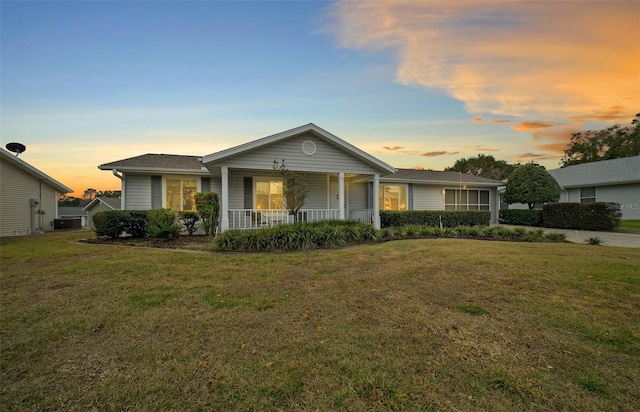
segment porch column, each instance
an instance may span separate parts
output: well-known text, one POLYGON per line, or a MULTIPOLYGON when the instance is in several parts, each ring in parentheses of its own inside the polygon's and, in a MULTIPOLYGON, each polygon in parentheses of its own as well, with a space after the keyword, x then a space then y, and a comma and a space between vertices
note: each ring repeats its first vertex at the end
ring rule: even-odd
POLYGON ((376 230, 381 228, 380 216, 379 193, 379 174, 374 174, 373 187, 373 225, 376 230))
POLYGON ((229 228, 229 219, 228 215, 229 205, 228 175, 228 167, 222 165, 221 170, 221 181, 222 185, 221 204, 221 224, 220 231, 223 232, 227 231, 229 228))
POLYGON ((338 183, 339 206, 339 219, 341 220, 345 220, 345 193, 344 176, 345 176, 344 172, 339 172, 338 183))

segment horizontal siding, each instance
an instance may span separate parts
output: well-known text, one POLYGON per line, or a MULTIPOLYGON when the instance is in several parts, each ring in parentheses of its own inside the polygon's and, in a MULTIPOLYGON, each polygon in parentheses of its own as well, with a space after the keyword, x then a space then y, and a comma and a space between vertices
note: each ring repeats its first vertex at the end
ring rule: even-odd
POLYGON ((290 170, 317 172, 340 172, 362 174, 370 174, 379 173, 374 167, 345 151, 315 136, 308 134, 285 140, 241 154, 226 160, 220 164, 232 168, 272 170, 273 161, 285 159, 285 163, 290 170), (311 139, 316 145, 316 153, 310 157, 302 153, 302 143, 311 139))
POLYGON ((151 209, 151 175, 145 175, 125 174, 125 210, 146 210, 151 209))
POLYGON ((328 190, 327 175, 323 174, 307 174, 306 179, 309 189, 309 193, 305 201, 303 208, 306 209, 326 209, 328 200, 328 190))
POLYGON ((40 199, 40 204, 36 209, 44 210, 44 214, 35 216, 36 231, 41 228, 45 231, 52 231, 52 223, 56 216, 56 190, 44 182, 40 183, 38 179, 27 174, 18 168, 6 162, 0 162, 0 236, 6 236, 27 235, 31 233, 30 199, 40 199))
POLYGON ((445 187, 421 185, 414 184, 413 195, 413 210, 444 210, 445 206, 444 197, 441 190, 445 187))
POLYGON ((628 185, 603 186, 596 188, 596 200, 599 202, 612 202, 619 203, 623 214, 622 219, 640 219, 640 184, 632 184, 628 185))
MULTIPOLYGON (((273 171, 256 174, 249 171, 238 171, 234 170, 229 173, 229 209, 244 209, 244 177, 252 177, 265 178, 269 179, 274 178, 273 171)), ((308 209, 325 209, 327 206, 327 187, 326 174, 305 174, 310 191, 303 208, 308 209)), ((213 179, 212 183, 212 187, 217 180, 213 179)), ((255 190, 255 183, 252 189, 255 190)))
POLYGON ((365 181, 365 182, 352 183, 348 184, 348 204, 349 210, 363 210, 369 208, 369 183, 365 181))

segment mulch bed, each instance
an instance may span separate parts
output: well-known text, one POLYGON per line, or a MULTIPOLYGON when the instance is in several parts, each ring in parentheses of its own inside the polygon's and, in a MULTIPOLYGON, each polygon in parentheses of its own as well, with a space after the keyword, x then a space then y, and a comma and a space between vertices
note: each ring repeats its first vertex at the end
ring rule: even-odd
POLYGON ((81 242, 96 244, 124 245, 129 246, 175 249, 191 249, 196 248, 200 249, 204 246, 212 244, 213 237, 205 235, 195 235, 191 236, 185 235, 172 240, 167 240, 151 238, 139 238, 123 237, 115 239, 105 238, 87 238, 78 240, 81 242))

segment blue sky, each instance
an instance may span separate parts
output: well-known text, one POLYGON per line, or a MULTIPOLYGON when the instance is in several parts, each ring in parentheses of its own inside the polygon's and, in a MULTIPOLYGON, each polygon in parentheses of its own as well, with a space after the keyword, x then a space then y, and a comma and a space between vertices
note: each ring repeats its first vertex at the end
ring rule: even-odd
POLYGON ((22 158, 80 193, 86 188, 117 189, 120 182, 108 173, 97 171, 100 164, 145 153, 164 153, 202 155, 312 122, 397 167, 445 168, 460 158, 484 153, 513 162, 535 161, 555 169, 572 130, 628 122, 640 108, 640 69, 622 57, 622 49, 640 51, 638 38, 619 43, 616 31, 583 33, 583 22, 597 16, 624 31, 640 16, 638 5, 608 6, 603 2, 588 13, 539 3, 534 7, 523 7, 521 3, 501 3, 499 9, 468 2, 465 8, 446 6, 444 2, 315 2, 311 1, 173 2, 0 2, 1 39, 1 144, 16 140, 28 146, 22 158), (588 65, 578 73, 569 63, 586 61, 600 53, 608 53, 609 66, 588 65), (599 78, 603 72, 623 80, 618 88, 599 78), (563 87, 541 88, 540 74, 563 87), (554 25, 571 12, 576 24, 554 25), (544 33, 540 47, 531 41, 531 33, 544 33), (607 84, 607 98, 602 98, 601 84, 607 84), (593 94, 581 95, 592 85, 593 94))

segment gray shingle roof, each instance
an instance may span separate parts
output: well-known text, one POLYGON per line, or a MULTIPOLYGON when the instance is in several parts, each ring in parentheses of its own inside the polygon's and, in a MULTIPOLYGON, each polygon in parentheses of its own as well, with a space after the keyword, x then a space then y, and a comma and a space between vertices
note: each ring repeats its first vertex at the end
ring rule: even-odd
POLYGON ((594 186, 635 183, 640 183, 640 156, 622 158, 581 164, 548 171, 556 180, 561 187, 575 187, 594 186))
POLYGON ((424 181, 450 182, 455 183, 479 183, 500 185, 502 182, 491 179, 457 172, 449 171, 418 170, 414 169, 398 169, 395 173, 381 177, 381 179, 407 180, 424 181))
POLYGON ((146 154, 134 157, 103 164, 99 166, 99 169, 106 170, 128 168, 170 169, 191 170, 201 170, 203 166, 201 162, 201 156, 174 155, 166 154, 146 154))

